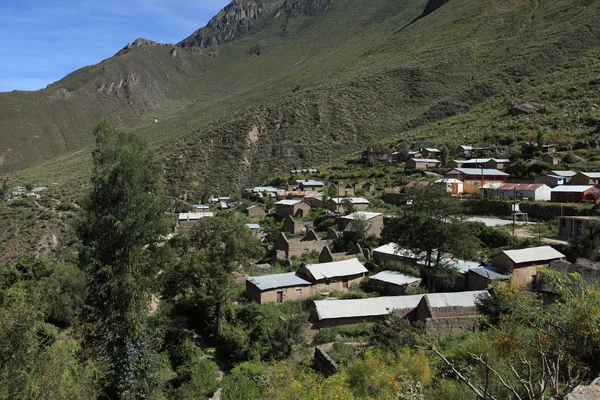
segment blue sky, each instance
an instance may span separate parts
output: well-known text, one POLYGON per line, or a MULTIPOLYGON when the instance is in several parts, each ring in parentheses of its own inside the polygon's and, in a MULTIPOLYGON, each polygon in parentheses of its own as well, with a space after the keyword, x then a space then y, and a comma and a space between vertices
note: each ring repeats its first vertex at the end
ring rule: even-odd
POLYGON ((140 37, 163 43, 175 43, 183 39, 202 26, 231 0, 0 0, 0 92, 15 90, 38 90, 79 68, 96 63, 113 55, 128 43, 140 37))

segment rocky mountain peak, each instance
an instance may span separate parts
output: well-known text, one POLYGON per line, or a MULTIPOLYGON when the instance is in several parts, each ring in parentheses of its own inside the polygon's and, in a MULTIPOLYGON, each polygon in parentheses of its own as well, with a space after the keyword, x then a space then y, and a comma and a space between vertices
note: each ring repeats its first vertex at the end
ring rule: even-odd
POLYGON ((138 38, 133 42, 128 43, 124 48, 122 48, 118 53, 117 51, 116 56, 125 54, 129 51, 136 48, 148 48, 158 46, 163 46, 165 45, 146 39, 142 38, 138 38))

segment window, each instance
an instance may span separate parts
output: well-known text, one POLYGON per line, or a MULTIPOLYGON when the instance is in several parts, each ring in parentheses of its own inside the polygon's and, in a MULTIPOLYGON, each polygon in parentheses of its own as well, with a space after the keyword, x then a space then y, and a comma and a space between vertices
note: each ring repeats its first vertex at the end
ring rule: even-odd
POLYGON ((278 303, 282 303, 283 301, 283 291, 277 291, 277 295, 276 302, 278 303))
POLYGON ((302 295, 302 288, 298 288, 297 290, 296 288, 296 293, 298 297, 302 295))

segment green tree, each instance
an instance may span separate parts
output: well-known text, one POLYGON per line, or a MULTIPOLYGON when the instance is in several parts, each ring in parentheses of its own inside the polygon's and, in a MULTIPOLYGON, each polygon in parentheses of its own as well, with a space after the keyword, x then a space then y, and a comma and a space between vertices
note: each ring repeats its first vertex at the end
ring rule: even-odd
POLYGON ((580 235, 577 237, 570 240, 570 247, 577 257, 581 257, 596 261, 600 258, 600 221, 590 220, 583 224, 580 235))
POLYGON ((96 147, 93 153, 92 190, 84 203, 78 230, 82 245, 80 252, 80 267, 87 275, 89 319, 94 324, 89 339, 105 363, 109 372, 104 388, 110 397, 142 398, 152 392, 156 384, 155 368, 159 361, 149 346, 147 324, 147 316, 153 279, 156 275, 155 253, 147 250, 146 245, 165 233, 163 214, 164 205, 160 180, 161 169, 147 143, 132 133, 115 131, 108 123, 103 122, 95 129, 96 147))

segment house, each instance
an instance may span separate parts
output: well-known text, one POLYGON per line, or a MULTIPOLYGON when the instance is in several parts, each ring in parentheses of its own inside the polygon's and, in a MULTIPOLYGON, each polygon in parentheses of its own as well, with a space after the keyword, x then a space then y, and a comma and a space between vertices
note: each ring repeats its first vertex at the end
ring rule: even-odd
POLYGON ((464 186, 463 182, 455 178, 444 178, 437 180, 433 183, 440 184, 441 184, 445 186, 447 193, 449 193, 453 195, 459 195, 464 193, 464 186))
POLYGON ((209 212, 210 208, 210 206, 201 204, 194 204, 196 205, 192 205, 192 212, 199 213, 205 212, 209 212))
POLYGON ((441 155, 441 151, 439 149, 435 148, 422 148, 421 151, 422 157, 426 159, 429 158, 435 158, 440 156, 441 155))
POLYGON ((382 319, 391 314, 402 317, 412 322, 422 321, 428 333, 439 332, 450 333, 476 329, 478 314, 477 303, 479 299, 489 296, 488 291, 478 291, 451 293, 438 293, 401 296, 387 296, 374 298, 335 300, 317 300, 313 302, 310 312, 310 320, 312 324, 312 329, 320 329, 338 326, 358 326, 365 323, 372 323, 382 319))
POLYGON ((366 225, 365 230, 366 237, 373 235, 379 238, 384 225, 384 217, 382 213, 358 211, 351 214, 338 218, 338 231, 343 232, 351 232, 356 230, 357 223, 353 222, 358 220, 365 221, 366 225))
POLYGON ((352 197, 342 198, 339 197, 335 198, 331 198, 327 201, 326 205, 328 210, 335 212, 346 212, 347 204, 351 204, 354 209, 358 211, 366 210, 369 206, 370 202, 364 198, 360 197, 352 197))
POLYGON ((442 162, 436 159, 416 158, 412 158, 408 160, 407 159, 405 167, 407 169, 420 169, 439 168, 442 162))
POLYGON ((476 159, 462 160, 453 160, 447 163, 447 168, 474 168, 497 169, 504 169, 510 165, 511 161, 508 159, 482 158, 474 158, 476 159))
POLYGON ((548 153, 544 153, 541 158, 542 161, 548 164, 553 165, 559 165, 561 161, 561 158, 558 156, 548 153))
POLYGON ((189 212, 191 213, 179 213, 178 218, 178 223, 181 228, 189 227, 196 223, 203 218, 209 218, 214 216, 214 212, 207 212, 195 213, 189 212))
POLYGON ((536 247, 516 250, 506 250, 499 253, 492 258, 491 265, 501 271, 513 274, 513 281, 517 283, 531 287, 535 282, 537 274, 537 267, 542 266, 547 266, 549 262, 556 260, 564 259, 564 255, 553 248, 549 246, 536 247))
POLYGON ((254 205, 247 208, 246 211, 247 216, 250 217, 263 218, 266 214, 266 212, 264 208, 260 206, 254 205))
POLYGON ((297 273, 300 277, 312 283, 313 292, 317 293, 348 290, 351 286, 360 282, 368 271, 357 258, 353 258, 341 261, 316 264, 308 264, 301 266, 297 273))
POLYGON ((535 183, 543 183, 552 188, 569 183, 571 179, 576 173, 572 171, 552 171, 547 175, 536 177, 534 180, 535 183))
POLYGON ((600 183, 600 172, 579 172, 572 177, 569 183, 571 185, 595 185, 600 183))
MULTIPOLYGON (((437 290, 452 291, 462 291, 467 290, 467 274, 470 269, 474 268, 478 268, 482 265, 479 262, 463 260, 445 256, 440 259, 439 267, 454 270, 456 273, 453 279, 446 278, 440 279, 432 277, 429 284, 437 290)), ((426 267, 428 266, 423 255, 417 259, 414 262, 417 267, 426 267)), ((431 256, 435 259, 436 253, 431 256)))
POLYGON ((396 162, 403 162, 412 158, 422 158, 422 153, 419 151, 397 151, 392 153, 391 161, 396 162))
POLYGON ((374 183, 370 182, 365 182, 365 183, 361 185, 361 190, 363 190, 365 192, 374 192, 376 189, 376 187, 374 183))
POLYGON ((401 272, 385 270, 370 277, 369 282, 370 286, 382 295, 391 296, 404 295, 407 289, 411 288, 418 287, 421 282, 421 278, 416 277, 403 274, 401 272))
POLYGON ((472 146, 468 145, 461 145, 455 150, 455 154, 464 156, 465 157, 470 157, 474 149, 472 146))
POLYGON ((545 153, 553 153, 557 151, 557 145, 555 144, 549 144, 545 145, 542 145, 542 152, 545 153))
POLYGON ((251 223, 247 224, 245 224, 246 227, 251 230, 251 231, 254 235, 259 236, 261 231, 261 228, 259 224, 251 223))
POLYGON ((319 191, 324 189, 324 183, 318 181, 306 179, 307 180, 296 180, 296 183, 299 189, 303 191, 309 190, 314 191, 319 191))
POLYGON ((566 238, 575 238, 580 236, 583 228, 585 224, 589 221, 600 221, 600 218, 592 216, 560 216, 558 222, 558 228, 559 232, 558 236, 566 238))
POLYGON ((517 199, 522 200, 547 201, 551 201, 551 193, 552 189, 548 186, 540 183, 526 184, 505 183, 498 187, 496 191, 501 199, 517 199))
POLYGON ((312 226, 312 221, 297 221, 289 214, 284 221, 284 228, 285 232, 291 233, 293 234, 300 233, 305 231, 312 226))
POLYGON ((597 203, 600 199, 597 194, 598 190, 595 185, 564 185, 555 187, 551 191, 551 202, 575 203, 582 202, 586 200, 593 201, 597 203))
POLYGON ((487 290, 491 288, 494 283, 501 282, 507 282, 512 278, 512 274, 509 274, 491 266, 481 266, 479 267, 471 268, 467 271, 466 280, 467 284, 466 290, 472 291, 473 290, 487 290))
POLYGON ((302 200, 281 200, 275 204, 275 213, 278 218, 286 218, 287 216, 298 217, 304 217, 308 215, 310 211, 311 207, 302 200))
POLYGON ((333 253, 328 246, 324 246, 319 256, 319 263, 325 263, 344 260, 357 257, 359 256, 363 256, 363 250, 361 246, 357 243, 349 252, 345 252, 333 253))
POLYGON ((266 197, 275 198, 276 194, 279 189, 271 186, 264 187, 253 187, 255 188, 245 190, 242 194, 244 198, 262 198, 266 197))
POLYGON ((355 194, 355 190, 354 186, 348 183, 347 184, 339 183, 336 187, 338 195, 338 196, 343 197, 354 196, 355 194))
POLYGON ((504 183, 509 175, 507 173, 494 169, 464 168, 453 168, 445 173, 443 177, 450 178, 454 178, 463 182, 464 188, 464 192, 469 194, 480 190, 481 187, 487 183, 504 183))
POLYGON ((246 281, 246 295, 249 299, 254 301, 259 304, 272 303, 282 303, 287 300, 301 300, 312 296, 311 283, 301 278, 294 272, 270 275, 253 277, 248 277, 246 281))
POLYGON ((274 243, 273 254, 273 261, 288 261, 294 258, 302 256, 304 254, 308 254, 314 251, 318 252, 322 250, 323 246, 330 246, 337 237, 332 237, 329 232, 325 238, 321 239, 312 228, 308 228, 306 235, 302 238, 298 238, 288 239, 283 232, 278 236, 274 243))

